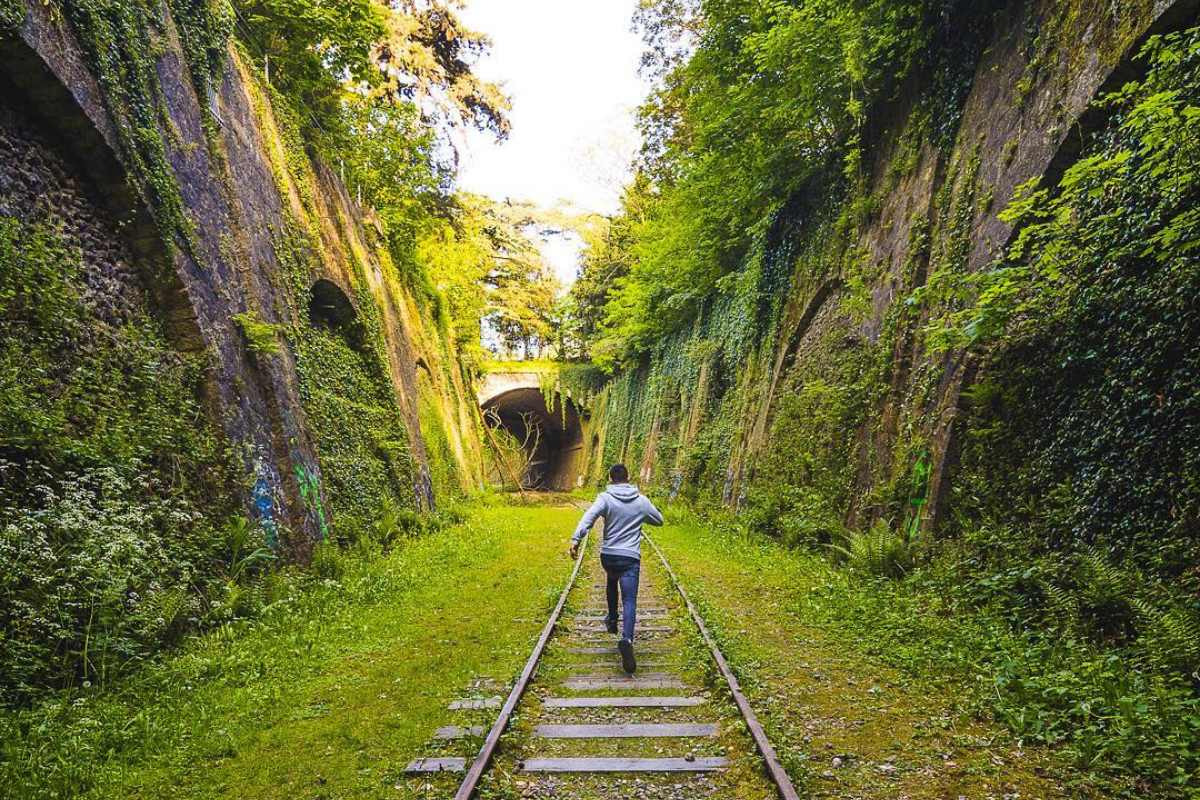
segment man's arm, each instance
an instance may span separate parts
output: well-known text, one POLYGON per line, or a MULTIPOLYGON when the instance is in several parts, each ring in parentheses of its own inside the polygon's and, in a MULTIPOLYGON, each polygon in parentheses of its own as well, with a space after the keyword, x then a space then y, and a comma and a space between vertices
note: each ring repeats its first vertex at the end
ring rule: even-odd
POLYGON ((648 498, 643 495, 642 499, 644 500, 646 508, 644 522, 654 526, 659 526, 663 525, 664 519, 661 513, 648 498))
POLYGON ((574 556, 580 542, 595 522, 597 518, 604 514, 606 506, 604 493, 601 493, 583 515, 572 537, 570 553, 574 556))

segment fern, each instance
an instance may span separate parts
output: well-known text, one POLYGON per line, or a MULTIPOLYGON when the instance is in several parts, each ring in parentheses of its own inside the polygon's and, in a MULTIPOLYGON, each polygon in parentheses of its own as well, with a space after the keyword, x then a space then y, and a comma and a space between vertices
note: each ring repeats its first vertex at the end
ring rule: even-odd
POLYGON ((372 539, 385 549, 389 548, 393 543, 419 529, 421 522, 420 516, 416 512, 400 507, 392 498, 384 496, 381 501, 370 527, 372 539))
POLYGON ((1081 610, 1077 594, 1073 591, 1055 583, 1046 582, 1041 588, 1048 622, 1062 632, 1068 632, 1077 630, 1081 616, 1081 610))
POLYGON ((1155 671, 1166 671, 1187 675, 1200 671, 1200 616, 1193 610, 1178 606, 1163 608, 1142 597, 1135 597, 1130 602, 1133 609, 1139 634, 1138 643, 1142 651, 1138 659, 1144 668, 1155 671))
POLYGON ((260 526, 240 514, 228 520, 225 529, 225 535, 229 561, 228 572, 231 579, 238 580, 247 575, 255 573, 259 568, 274 560, 275 556, 263 543, 262 530, 260 526))
POLYGON ((1104 555, 1094 547, 1090 547, 1080 555, 1078 561, 1081 597, 1088 604, 1095 607, 1127 605, 1127 599, 1133 583, 1131 574, 1111 564, 1104 555))
POLYGON ((146 632, 168 640, 173 639, 183 628, 188 615, 196 612, 196 604, 185 588, 179 587, 149 594, 139 612, 146 632))
POLYGON ((867 531, 852 531, 846 536, 844 545, 831 544, 827 546, 852 569, 866 574, 883 577, 898 578, 910 571, 915 561, 916 549, 913 540, 891 526, 888 521, 879 519, 867 531))
POLYGON ((1095 632, 1106 639, 1125 638, 1131 633, 1130 626, 1133 615, 1130 600, 1138 583, 1136 575, 1111 563, 1103 553, 1092 546, 1078 556, 1076 576, 1079 588, 1080 616, 1083 621, 1091 625, 1095 632))

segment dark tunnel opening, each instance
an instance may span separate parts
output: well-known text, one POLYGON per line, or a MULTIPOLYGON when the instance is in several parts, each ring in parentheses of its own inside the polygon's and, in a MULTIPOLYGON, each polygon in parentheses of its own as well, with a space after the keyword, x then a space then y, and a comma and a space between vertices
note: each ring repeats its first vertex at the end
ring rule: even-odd
POLYGON ((557 397, 549 408, 541 390, 536 388, 518 388, 503 393, 485 402, 482 407, 488 424, 503 429, 523 445, 527 464, 521 479, 524 488, 563 491, 574 488, 579 474, 580 459, 583 451, 583 435, 580 416, 574 404, 557 397))

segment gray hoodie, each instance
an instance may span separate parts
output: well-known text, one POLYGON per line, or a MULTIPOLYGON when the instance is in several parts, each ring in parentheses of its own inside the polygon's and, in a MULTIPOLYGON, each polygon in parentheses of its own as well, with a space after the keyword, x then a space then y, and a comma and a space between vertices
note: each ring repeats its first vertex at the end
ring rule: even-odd
POLYGON ((657 526, 663 525, 663 517, 648 498, 640 494, 636 486, 627 483, 619 484, 609 484, 585 513, 573 535, 572 542, 579 543, 598 517, 604 517, 604 529, 601 550, 601 554, 629 557, 639 560, 642 535, 642 522, 657 526))

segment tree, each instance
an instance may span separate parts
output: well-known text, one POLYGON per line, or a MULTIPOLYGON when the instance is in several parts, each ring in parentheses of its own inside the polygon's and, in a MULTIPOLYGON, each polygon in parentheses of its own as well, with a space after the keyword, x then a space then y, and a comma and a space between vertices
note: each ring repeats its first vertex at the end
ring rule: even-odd
POLYGON ((554 341, 553 313, 560 288, 533 237, 543 230, 539 210, 531 204, 507 201, 502 203, 489 203, 483 208, 484 218, 483 232, 490 242, 493 253, 493 265, 483 281, 488 299, 486 325, 495 337, 494 347, 499 355, 524 358, 537 357, 554 341))
POLYGON ((478 79, 471 66, 490 44, 486 37, 465 27, 454 12, 459 3, 433 0, 234 0, 238 36, 269 73, 272 84, 304 111, 305 134, 328 151, 344 151, 350 132, 344 112, 347 91, 380 105, 408 102, 419 110, 422 121, 443 135, 451 128, 472 125, 502 138, 510 131, 507 116, 509 102, 497 85, 478 79))
POLYGON ((759 0, 641 0, 635 20, 647 44, 642 68, 657 84, 638 114, 644 145, 638 161, 640 207, 636 215, 626 214, 627 238, 595 243, 587 256, 591 268, 575 295, 582 328, 594 336, 591 349, 598 362, 610 367, 639 356, 667 335, 683 329, 733 285, 726 278, 741 268, 754 240, 763 233, 773 215, 815 176, 846 174, 853 180, 860 178, 859 134, 871 106, 885 102, 898 82, 934 57, 932 45, 953 19, 985 13, 989 4, 950 0, 808 0, 800 4, 759 0))
POLYGON ((634 248, 637 225, 642 224, 655 197, 649 179, 645 172, 639 172, 623 193, 621 211, 615 216, 591 227, 583 232, 585 249, 578 277, 570 292, 567 327, 578 342, 579 358, 592 358, 599 355, 601 361, 606 363, 604 354, 615 349, 615 342, 609 341, 592 350, 611 330, 606 327, 608 304, 614 291, 630 273, 635 259, 634 248))
POLYGON ((539 211, 532 205, 508 202, 502 204, 481 196, 459 194, 449 219, 437 223, 421 240, 418 251, 420 261, 428 265, 431 280, 446 310, 461 351, 474 354, 469 363, 475 367, 484 356, 480 343, 481 326, 487 330, 495 355, 524 358, 539 355, 556 344, 560 287, 545 262, 534 236, 541 230, 539 211))

